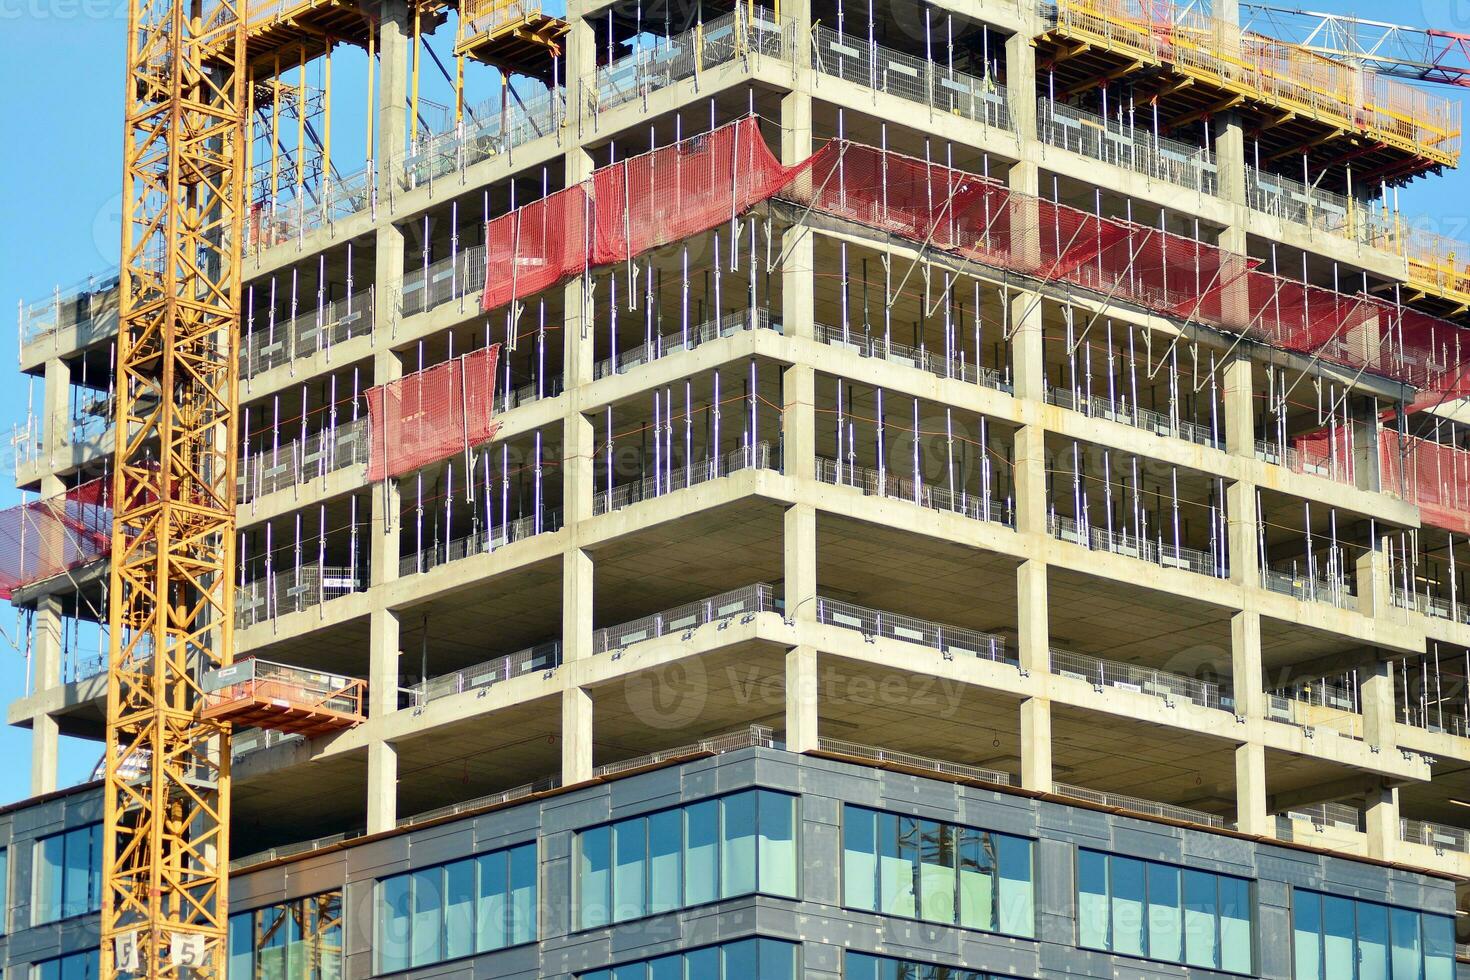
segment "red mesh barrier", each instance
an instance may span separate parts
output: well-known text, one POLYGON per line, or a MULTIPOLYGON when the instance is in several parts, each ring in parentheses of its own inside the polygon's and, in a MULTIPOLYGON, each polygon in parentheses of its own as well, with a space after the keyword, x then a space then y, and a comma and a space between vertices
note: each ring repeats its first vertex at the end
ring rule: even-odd
POLYGON ((491 221, 487 225, 486 236, 487 271, 482 307, 489 310, 548 288, 585 268, 587 260, 587 241, 588 197, 582 186, 578 185, 552 194, 491 221))
POLYGON ((993 266, 1052 281, 1067 282, 1169 316, 1192 319, 1357 370, 1364 369, 1426 389, 1425 404, 1470 393, 1470 373, 1460 370, 1459 327, 1365 294, 1349 295, 1264 273, 1253 260, 1190 239, 1012 192, 998 181, 858 144, 831 140, 804 163, 784 169, 767 148, 754 117, 599 170, 590 181, 489 223, 486 310, 546 288, 592 264, 603 265, 707 230, 771 196, 993 266))
POLYGON ((499 346, 491 346, 366 391, 371 421, 371 450, 368 478, 375 481, 407 472, 493 438, 500 424, 492 418, 494 382, 499 346))
POLYGON ((109 478, 98 478, 71 490, 61 496, 0 510, 0 599, 10 599, 15 590, 89 564, 110 554, 113 513, 108 498, 111 490, 109 478))
POLYGON ((1395 429, 1380 429, 1381 478, 1384 489, 1400 493, 1405 500, 1417 504, 1426 523, 1445 529, 1470 534, 1470 452, 1429 440, 1402 437, 1395 429))
POLYGON ((655 247, 685 239, 719 225, 769 197, 787 181, 787 172, 767 147, 754 117, 747 117, 715 130, 599 169, 591 180, 595 212, 592 263, 598 265, 621 261, 655 247))

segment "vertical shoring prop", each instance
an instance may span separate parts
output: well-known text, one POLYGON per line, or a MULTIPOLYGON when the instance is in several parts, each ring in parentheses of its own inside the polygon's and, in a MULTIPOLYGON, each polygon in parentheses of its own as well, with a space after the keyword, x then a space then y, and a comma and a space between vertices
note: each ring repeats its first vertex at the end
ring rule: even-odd
POLYGON ((111 564, 100 974, 110 978, 125 969, 139 977, 223 976, 225 963, 229 803, 229 725, 197 719, 202 672, 232 659, 237 367, 245 116, 244 18, 236 0, 213 3, 205 20, 202 1, 133 0, 129 10, 123 205, 111 564))

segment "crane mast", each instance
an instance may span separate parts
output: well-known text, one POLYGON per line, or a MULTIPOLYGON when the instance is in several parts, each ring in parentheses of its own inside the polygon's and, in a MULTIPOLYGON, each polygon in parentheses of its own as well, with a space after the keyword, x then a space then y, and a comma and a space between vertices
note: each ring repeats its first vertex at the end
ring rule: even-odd
POLYGON ((101 976, 223 976, 227 914, 229 725, 199 717, 200 676, 232 658, 237 370, 245 117, 245 12, 236 0, 130 0, 128 27, 122 247, 110 585, 101 976))

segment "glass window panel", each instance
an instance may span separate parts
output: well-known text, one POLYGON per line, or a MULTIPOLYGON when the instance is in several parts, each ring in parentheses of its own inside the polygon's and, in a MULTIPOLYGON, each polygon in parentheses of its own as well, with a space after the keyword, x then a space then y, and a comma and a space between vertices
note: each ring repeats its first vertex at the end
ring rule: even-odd
POLYGON ((649 980, 685 980, 684 971, 684 957, 678 954, 653 959, 649 963, 649 980))
POLYGON ((536 845, 532 843, 513 848, 509 853, 510 875, 510 921, 509 942, 516 945, 534 941, 537 936, 537 916, 538 854, 536 845))
POLYGON ((441 867, 413 872, 413 894, 411 932, 411 965, 415 966, 437 962, 443 958, 443 896, 442 891, 443 871, 441 867))
POLYGON ((954 828, 950 825, 933 821, 919 821, 920 863, 920 913, 924 919, 945 923, 954 923, 956 919, 956 861, 954 828))
POLYGON ((61 965, 59 960, 53 959, 36 964, 33 970, 34 980, 61 980, 61 965))
POLYGON ((1150 957, 1179 963, 1183 957, 1182 911, 1180 901, 1180 870, 1175 867, 1151 862, 1147 869, 1147 895, 1148 901, 1147 942, 1150 957))
POLYGON ((579 836, 579 879, 580 927, 584 929, 605 925, 610 921, 611 856, 610 851, 611 828, 604 826, 582 832, 579 836))
POLYGON ((884 980, 882 971, 881 962, 878 958, 864 954, 848 952, 844 955, 843 974, 844 980, 884 980))
POLYGON ((877 864, 875 830, 878 816, 874 811, 848 806, 843 810, 843 884, 844 904, 851 908, 872 911, 876 910, 877 864))
POLYGON ((253 980, 254 967, 253 956, 253 944, 254 914, 248 912, 231 915, 228 921, 228 953, 227 974, 228 980, 253 980))
POLYGON ((795 980, 796 960, 796 948, 794 944, 761 938, 758 942, 759 952, 759 980, 795 980))
POLYGON ((409 876, 399 875, 382 881, 379 887, 379 907, 377 940, 379 967, 379 972, 393 972, 407 969, 409 965, 409 910, 411 883, 409 876))
POLYGON ((958 875, 960 924, 967 927, 990 930, 996 929, 996 911, 997 891, 995 885, 995 872, 997 861, 993 834, 972 828, 959 828, 958 875))
POLYGON ((647 843, 647 822, 643 817, 620 822, 614 826, 613 921, 624 921, 642 916, 646 913, 645 886, 647 843))
POLYGON ((445 866, 445 958, 450 959, 471 955, 475 950, 476 904, 476 864, 474 860, 463 860, 445 866))
POLYGON ((1077 863, 1078 885, 1078 941, 1080 946, 1098 949, 1109 949, 1108 857, 1102 853, 1079 849, 1077 863))
POLYGON ((729 897, 754 892, 756 888, 755 847, 756 797, 753 790, 726 797, 722 800, 721 845, 721 897, 729 897))
POLYGON ((343 941, 342 916, 342 891, 333 891, 318 897, 317 904, 318 913, 324 921, 319 927, 321 937, 320 980, 340 980, 342 973, 343 941))
POLYGON ((1421 916, 1423 926, 1424 980, 1454 980, 1456 971, 1454 952, 1454 922, 1450 917, 1426 914, 1421 916))
POLYGON ((692 951, 685 955, 686 975, 690 980, 717 980, 721 975, 720 971, 721 953, 719 947, 708 947, 692 951))
POLYGON ((1388 937, 1389 931, 1387 907, 1371 902, 1357 902, 1356 907, 1357 921, 1356 925, 1358 956, 1358 980, 1389 980, 1388 953, 1388 937))
POLYGON ((1353 976, 1355 956, 1354 941, 1355 923, 1354 902, 1348 899, 1323 895, 1324 949, 1324 976, 1330 980, 1350 980, 1353 976))
POLYGON ((90 858, 89 863, 90 875, 88 884, 87 911, 99 911, 101 907, 103 880, 102 870, 104 837, 104 829, 100 823, 90 827, 90 858))
POLYGON ((99 970, 98 953, 92 952, 65 956, 60 958, 61 968, 61 980, 96 980, 99 970))
POLYGON ((1144 863, 1140 860, 1114 855, 1109 858, 1111 903, 1112 950, 1116 953, 1137 956, 1144 954, 1144 863))
MULTIPOLYGON (((1321 895, 1294 889, 1292 899, 1294 958, 1294 977, 1298 980, 1324 980, 1321 973, 1322 944, 1321 895)), ((1415 928, 1415 937, 1417 946, 1417 922, 1415 928)))
POLYGON ((612 980, 612 973, 608 970, 600 970, 589 973, 580 974, 580 980, 612 980))
POLYGON ((509 906, 508 901, 508 852, 501 851, 480 856, 476 860, 478 865, 477 950, 482 951, 496 950, 508 946, 507 918, 509 906))
POLYGON ((907 833, 911 835, 916 832, 915 821, 884 813, 878 816, 879 851, 880 911, 892 915, 914 917, 916 912, 914 888, 915 867, 912 859, 917 857, 917 849, 912 843, 904 845, 901 834, 907 833))
POLYGON ((1185 962, 1194 966, 1217 967, 1219 963, 1217 924, 1218 905, 1216 879, 1212 874, 1185 869, 1183 873, 1184 900, 1185 962))
POLYGON ((88 911, 90 906, 90 888, 92 881, 92 827, 69 831, 65 836, 64 862, 61 915, 67 917, 81 915, 88 911))
POLYGON ((290 919, 285 907, 271 906, 258 911, 258 969, 261 980, 284 980, 287 975, 287 948, 290 937, 290 919))
MULTIPOLYGON (((1419 917, 1418 913, 1410 909, 1390 908, 1390 915, 1392 978, 1396 980, 1422 980, 1422 952, 1419 917)), ((1319 904, 1321 898, 1313 896, 1319 904)))
POLYGON ((727 944, 723 946, 723 977, 727 980, 754 980, 759 977, 759 960, 756 940, 750 939, 727 944))
POLYGON ((646 980, 647 974, 647 964, 640 962, 615 967, 612 971, 612 980, 646 980))
POLYGON ((695 905, 713 901, 719 897, 718 868, 719 802, 710 800, 685 807, 685 841, 684 858, 685 880, 685 905, 695 905))
POLYGON ((1250 884, 1247 880, 1221 875, 1218 879, 1219 892, 1221 968, 1238 973, 1251 973, 1253 965, 1252 932, 1252 918, 1250 900, 1250 884))
POLYGON ((762 790, 758 792, 759 848, 759 890, 765 894, 795 898, 797 886, 797 869, 795 827, 795 798, 783 794, 762 790))
POLYGON ((683 817, 681 810, 669 810, 649 816, 649 912, 655 914, 676 909, 680 906, 681 864, 683 817))
POLYGON ((1032 842, 1028 839, 999 834, 995 834, 999 856, 999 931, 1010 934, 1029 937, 1035 934, 1034 890, 1032 877, 1032 842))
POLYGON ((37 860, 40 865, 36 875, 35 922, 40 923, 54 921, 62 917, 62 891, 66 834, 60 834, 40 840, 37 846, 37 860))

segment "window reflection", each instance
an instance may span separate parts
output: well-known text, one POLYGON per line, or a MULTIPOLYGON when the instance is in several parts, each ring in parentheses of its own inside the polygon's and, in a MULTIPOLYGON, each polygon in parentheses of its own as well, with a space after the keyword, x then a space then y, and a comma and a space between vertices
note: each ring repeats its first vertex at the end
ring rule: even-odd
POLYGON ((844 980, 1007 980, 997 974, 943 965, 914 962, 850 952, 844 956, 844 980))
POLYGON ((753 938, 632 963, 628 963, 579 975, 579 980, 683 980, 687 977, 691 980, 796 980, 797 947, 794 943, 762 938, 753 938))
POLYGON ((1292 889, 1293 976, 1298 980, 1454 980, 1455 966, 1452 918, 1347 897, 1327 895, 1302 889, 1292 889))
POLYGON ((35 882, 34 923, 39 924, 82 915, 99 909, 101 902, 101 853, 103 832, 100 824, 94 824, 39 839, 35 845, 35 882))
POLYGON ((228 980, 340 980, 342 973, 343 941, 342 891, 336 890, 298 900, 231 915, 228 924, 228 980))

